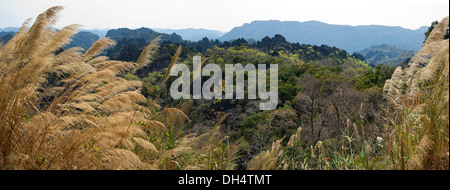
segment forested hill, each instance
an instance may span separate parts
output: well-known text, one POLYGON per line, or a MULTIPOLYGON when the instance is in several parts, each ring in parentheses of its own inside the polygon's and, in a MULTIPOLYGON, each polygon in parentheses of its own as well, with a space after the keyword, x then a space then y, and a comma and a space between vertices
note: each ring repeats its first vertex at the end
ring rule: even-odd
POLYGON ((166 34, 158 33, 151 29, 142 27, 138 29, 132 30, 134 29, 122 28, 109 30, 105 36, 116 41, 117 45, 112 48, 108 50, 107 55, 108 56, 114 59, 122 60, 127 61, 135 61, 142 51, 144 46, 157 37, 161 35, 161 41, 169 41, 173 43, 182 43, 182 37, 174 33, 170 35, 166 34))
POLYGON ((138 39, 140 38, 145 39, 146 44, 158 36, 162 35, 162 40, 167 40, 176 43, 178 43, 182 41, 182 37, 174 33, 170 35, 161 33, 159 33, 153 30, 148 28, 142 27, 143 28, 135 29, 136 30, 125 28, 113 29, 108 31, 106 35, 106 37, 113 39, 118 42, 123 39, 125 38, 132 39, 138 39))
MULTIPOLYGON (((304 61, 315 61, 328 58, 339 59, 346 59, 349 57, 353 57, 362 61, 364 61, 364 56, 357 54, 350 54, 346 51, 342 49, 325 45, 318 46, 306 44, 292 43, 286 40, 282 35, 277 34, 272 37, 267 36, 257 41, 250 42, 242 38, 231 41, 222 42, 205 38, 197 42, 185 41, 176 44, 180 44, 185 47, 181 56, 181 57, 186 58, 191 57, 195 54, 201 53, 203 54, 215 47, 224 48, 244 48, 242 47, 258 50, 272 56, 277 56, 286 52, 294 53, 304 61)), ((130 61, 136 61, 147 44, 143 38, 128 38, 124 37, 117 41, 118 45, 108 50, 107 55, 115 60, 130 61)), ((164 69, 168 66, 171 54, 176 50, 173 42, 161 40, 162 45, 151 67, 146 72, 152 72, 156 70, 164 69)), ((236 62, 241 62, 245 60, 238 56, 234 58, 236 62)))
POLYGON ((304 44, 322 45, 323 44, 339 47, 351 52, 362 50, 373 45, 377 45, 385 43, 395 45, 401 48, 411 50, 419 50, 424 39, 423 35, 426 31, 428 27, 423 27, 413 30, 397 27, 374 25, 359 26, 337 25, 328 24, 316 21, 301 22, 293 21, 283 21, 272 20, 268 21, 254 21, 232 29, 231 31, 222 36, 219 40, 224 41, 241 38, 248 39, 260 39, 266 36, 272 36, 276 34, 282 34, 289 42, 298 42, 304 44))
POLYGON ((89 32, 84 31, 80 31, 72 37, 73 41, 64 48, 67 49, 73 47, 80 47, 86 50, 90 48, 88 47, 91 47, 93 43, 99 39, 101 38, 96 34, 89 32))
POLYGON ((414 55, 417 51, 408 50, 400 48, 396 46, 385 44, 381 44, 383 45, 374 45, 361 51, 356 53, 360 54, 365 57, 367 63, 374 66, 381 64, 393 66, 399 66, 403 63, 407 63, 414 55))
MULTIPOLYGON (((232 142, 236 142, 240 148, 236 155, 240 155, 236 162, 238 169, 251 168, 250 160, 268 147, 275 140, 291 136, 301 125, 302 129, 301 143, 308 146, 316 144, 320 140, 331 150, 341 150, 341 138, 344 131, 350 129, 347 125, 351 122, 360 125, 365 124, 364 135, 374 140, 380 133, 383 120, 379 115, 382 110, 381 104, 382 100, 382 89, 385 80, 390 78, 393 72, 393 68, 381 65, 374 68, 367 65, 362 56, 355 54, 351 55, 346 51, 342 49, 325 45, 320 46, 288 42, 282 35, 273 35, 251 42, 241 38, 233 41, 224 42, 202 51, 200 50, 218 41, 205 39, 198 43, 196 48, 194 43, 182 44, 182 50, 177 59, 180 64, 192 65, 192 56, 200 54, 205 65, 212 63, 217 64, 222 68, 227 64, 278 64, 278 107, 270 111, 259 111, 259 103, 264 100, 239 99, 191 100, 193 99, 174 100, 170 95, 170 85, 160 85, 176 52, 179 44, 163 42, 153 55, 151 63, 132 73, 125 74, 124 78, 130 81, 143 81, 141 92, 148 100, 152 100, 163 108, 185 108, 189 121, 183 128, 187 132, 202 134, 210 130, 210 126, 220 121, 224 132, 232 142), (226 114, 228 119, 219 120, 226 114)), ((174 76, 167 78, 166 84, 170 84, 178 78, 174 76)), ((202 77, 202 82, 206 81, 209 77, 202 77)), ((284 144, 288 143, 289 139, 284 138, 284 144)), ((133 57, 135 62, 139 57, 133 57)), ((125 55, 124 51, 119 54, 125 55)))

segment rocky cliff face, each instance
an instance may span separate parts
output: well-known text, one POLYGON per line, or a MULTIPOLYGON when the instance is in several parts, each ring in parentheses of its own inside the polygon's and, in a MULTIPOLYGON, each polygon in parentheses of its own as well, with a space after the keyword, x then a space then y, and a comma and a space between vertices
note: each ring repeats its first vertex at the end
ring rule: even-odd
MULTIPOLYGON (((403 70, 399 66, 395 71, 391 79, 386 81, 384 88, 384 93, 386 98, 397 104, 401 102, 401 97, 411 100, 419 94, 419 86, 425 82, 437 77, 442 78, 449 78, 449 40, 443 38, 445 31, 448 27, 449 23, 449 17, 446 17, 435 27, 424 44, 421 50, 418 51, 408 64, 408 67, 403 70)), ((445 92, 445 96, 441 99, 448 103, 449 97, 448 84, 448 80, 447 80, 445 92)))

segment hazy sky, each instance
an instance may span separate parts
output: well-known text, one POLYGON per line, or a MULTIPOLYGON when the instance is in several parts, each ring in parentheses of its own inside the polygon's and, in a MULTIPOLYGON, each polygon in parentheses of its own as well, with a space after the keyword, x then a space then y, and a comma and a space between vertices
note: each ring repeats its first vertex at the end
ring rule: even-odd
POLYGON ((219 0, 108 0, 0 0, 0 28, 11 26, 20 26, 26 19, 31 17, 36 18, 38 14, 55 5, 61 5, 65 7, 56 27, 60 27, 72 24, 81 24, 85 28, 116 28, 123 27, 136 28, 140 27, 177 29, 184 28, 202 28, 219 30, 226 32, 237 26, 256 20, 306 21, 316 20, 332 24, 359 25, 368 25, 372 24, 394 26, 400 26, 405 28, 416 29, 421 26, 429 26, 432 21, 441 19, 449 14, 449 0, 316 0, 219 0))

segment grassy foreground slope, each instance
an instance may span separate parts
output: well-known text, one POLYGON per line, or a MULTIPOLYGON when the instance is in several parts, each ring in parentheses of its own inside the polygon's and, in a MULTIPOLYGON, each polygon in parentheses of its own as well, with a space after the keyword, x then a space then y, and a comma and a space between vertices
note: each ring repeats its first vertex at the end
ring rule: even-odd
MULTIPOLYGON (((59 50, 71 41, 71 36, 76 33, 78 25, 69 25, 58 31, 53 31, 51 26, 57 19, 62 7, 56 6, 39 15, 30 28, 31 19, 27 20, 13 38, 0 49, 0 169, 228 169, 232 167, 231 161, 235 151, 220 131, 220 122, 215 124, 212 131, 200 135, 183 133, 179 127, 188 119, 182 110, 173 108, 162 109, 140 93, 141 81, 127 81, 122 76, 148 64, 151 53, 157 45, 156 41, 151 42, 143 52, 136 63, 132 62, 112 61, 106 57, 98 56, 103 50, 115 44, 113 40, 106 38, 98 39, 84 54, 80 48, 71 48, 63 51, 59 50)), ((177 51, 172 61, 176 60, 179 53, 177 51)))

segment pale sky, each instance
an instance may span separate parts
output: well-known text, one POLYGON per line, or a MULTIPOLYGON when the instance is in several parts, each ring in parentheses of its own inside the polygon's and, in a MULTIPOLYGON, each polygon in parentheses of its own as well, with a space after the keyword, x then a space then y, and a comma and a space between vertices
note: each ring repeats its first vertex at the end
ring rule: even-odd
POLYGON ((141 27, 178 29, 185 28, 201 28, 217 30, 226 32, 237 26, 256 20, 307 21, 315 20, 331 24, 358 25, 376 25, 399 26, 415 30, 421 26, 429 26, 433 20, 440 20, 444 17, 449 15, 449 0, 443 0, 317 0, 220 0, 122 0, 0 0, 0 28, 12 26, 20 26, 28 18, 36 18, 38 14, 44 11, 51 6, 60 5, 65 7, 56 25, 59 28, 71 24, 81 24, 85 29, 100 28, 118 28, 122 27, 135 28, 141 27))

